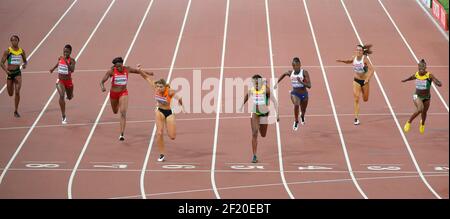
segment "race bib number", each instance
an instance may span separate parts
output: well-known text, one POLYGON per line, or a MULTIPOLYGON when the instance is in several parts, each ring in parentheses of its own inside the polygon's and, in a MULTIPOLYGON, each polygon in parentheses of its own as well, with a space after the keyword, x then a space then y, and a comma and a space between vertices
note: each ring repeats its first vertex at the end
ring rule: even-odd
POLYGON ((126 85, 127 83, 127 79, 126 75, 117 75, 116 77, 115 75, 115 79, 114 83, 117 85, 126 85))
POLYGON ((58 73, 61 74, 69 74, 69 70, 67 65, 59 64, 58 67, 58 73))
POLYGON ((10 60, 10 64, 15 65, 20 65, 22 60, 22 56, 18 55, 11 55, 10 60))

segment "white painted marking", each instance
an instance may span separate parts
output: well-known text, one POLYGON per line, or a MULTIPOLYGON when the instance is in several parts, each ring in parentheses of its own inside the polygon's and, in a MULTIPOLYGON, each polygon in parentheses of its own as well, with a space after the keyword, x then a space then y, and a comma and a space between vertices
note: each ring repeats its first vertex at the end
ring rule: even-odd
POLYGON ((231 169, 242 170, 250 170, 254 169, 263 170, 264 168, 264 166, 262 165, 234 165, 230 166, 231 169))
POLYGON ((310 166, 299 166, 298 169, 301 170, 330 170, 334 169, 330 167, 318 166, 308 165, 310 166))
POLYGON ((162 168, 169 169, 194 169, 197 167, 194 165, 177 165, 171 164, 173 165, 163 165, 162 168))
POLYGON ((129 166, 126 164, 113 164, 109 165, 93 165, 94 168, 106 168, 121 169, 125 169, 129 166))
POLYGON ((332 96, 328 81, 326 72, 323 63, 321 56, 320 50, 318 45, 314 29, 312 23, 307 5, 306 0, 303 0, 304 5, 308 20, 313 39, 317 54, 321 68, 324 80, 334 116, 335 122, 339 135, 345 159, 349 173, 353 183, 361 195, 366 199, 368 198, 358 183, 353 173, 352 165, 351 164, 347 150, 346 144, 343 135, 340 125, 335 106, 333 96, 332 96))
POLYGON ((31 163, 24 165, 29 168, 56 168, 60 167, 60 165, 55 163, 31 163))
MULTIPOLYGON (((280 172, 280 176, 282 180, 285 189, 291 199, 296 199, 290 190, 285 178, 282 151, 280 128, 279 122, 277 120, 276 125, 277 142, 278 150, 278 157, 280 172)), ((271 70, 272 81, 271 86, 275 84, 276 82, 274 70, 273 58, 272 43, 271 35, 270 22, 269 10, 268 1, 266 0, 265 1, 266 20, 269 48, 269 54, 271 70)), ((279 102, 277 101, 278 97, 278 93, 277 90, 273 90, 274 96, 273 94, 274 101, 279 102)))
MULTIPOLYGON (((428 188, 435 196, 436 198, 441 199, 439 195, 431 186, 423 175, 423 174, 416 160, 408 141, 405 136, 402 128, 399 123, 395 113, 393 109, 389 99, 379 78, 376 72, 374 72, 374 75, 386 102, 390 110, 392 117, 394 120, 398 130, 403 140, 416 169, 418 172, 423 182, 428 188)), ((363 43, 360 37, 351 17, 349 13, 343 0, 341 0, 342 5, 351 24, 351 25, 360 44, 363 45, 363 43)), ((372 63, 370 57, 367 57, 370 63, 372 63)))
MULTIPOLYGON (((145 187, 144 182, 145 178, 145 174, 152 147, 154 139, 156 132, 156 123, 153 128, 152 134, 150 140, 146 155, 144 161, 143 166, 140 177, 140 188, 143 200, 144 199, 146 199, 145 192, 145 187)), ((173 70, 178 51, 181 40, 183 35, 184 29, 187 19, 188 16, 191 3, 191 0, 189 0, 185 13, 183 22, 180 31, 175 49, 169 72, 166 80, 169 84, 173 70)))

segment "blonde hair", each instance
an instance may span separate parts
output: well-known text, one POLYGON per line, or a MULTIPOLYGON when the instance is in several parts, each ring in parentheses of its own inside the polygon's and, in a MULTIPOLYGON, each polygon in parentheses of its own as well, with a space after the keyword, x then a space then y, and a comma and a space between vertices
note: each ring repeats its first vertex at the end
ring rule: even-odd
POLYGON ((164 86, 165 87, 169 87, 169 86, 166 81, 166 80, 162 78, 154 82, 155 85, 160 84, 164 86))

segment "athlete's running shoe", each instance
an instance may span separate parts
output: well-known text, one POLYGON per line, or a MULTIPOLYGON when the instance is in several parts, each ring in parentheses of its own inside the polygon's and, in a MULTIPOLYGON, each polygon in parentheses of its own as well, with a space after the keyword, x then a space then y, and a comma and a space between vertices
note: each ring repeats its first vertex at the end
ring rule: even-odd
POLYGON ((411 125, 409 121, 407 121, 406 124, 405 124, 403 129, 405 133, 409 132, 410 128, 410 124, 411 125))
POLYGON ((119 137, 120 142, 121 141, 124 141, 125 139, 123 134, 122 133, 119 137))
POLYGON ((62 118, 62 124, 67 124, 67 118, 68 117, 64 116, 62 118))
POLYGON ((21 117, 19 113, 16 111, 15 110, 14 115, 16 118, 20 118, 21 117))
POLYGON ((423 122, 421 120, 420 123, 419 130, 421 134, 424 134, 425 129, 425 125, 421 123, 423 122))
POLYGON ((161 162, 165 160, 165 156, 162 154, 160 154, 159 158, 156 160, 159 162, 161 162))
POLYGON ((257 157, 256 155, 253 155, 252 163, 257 163, 258 162, 257 157))
POLYGON ((297 131, 298 129, 298 122, 296 121, 294 121, 293 128, 294 131, 297 131))
POLYGON ((359 125, 360 123, 359 119, 355 118, 354 121, 354 125, 359 125))
POLYGON ((305 120, 303 116, 299 118, 301 118, 301 125, 305 125, 305 120))

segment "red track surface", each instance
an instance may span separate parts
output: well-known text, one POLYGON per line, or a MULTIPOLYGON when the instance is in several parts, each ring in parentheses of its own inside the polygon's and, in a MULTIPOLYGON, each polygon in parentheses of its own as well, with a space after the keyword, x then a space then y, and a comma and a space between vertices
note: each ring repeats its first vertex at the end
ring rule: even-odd
MULTIPOLYGON (((425 135, 418 134, 418 118, 404 140, 387 104, 389 102, 401 127, 414 109, 411 99, 414 84, 399 82, 417 70, 415 60, 377 0, 348 0, 344 2, 362 42, 374 44, 374 53, 371 58, 380 81, 381 88, 374 77, 371 82, 369 102, 361 104, 361 126, 353 126, 352 67, 337 64, 334 59, 349 58, 359 40, 340 1, 311 0, 306 1, 325 72, 321 68, 303 0, 268 1, 271 41, 269 42, 265 0, 231 0, 226 28, 227 1, 175 0, 154 0, 139 32, 138 27, 151 0, 128 1, 119 0, 115 2, 84 50, 80 51, 112 0, 91 1, 78 0, 56 28, 36 51, 23 74, 20 111, 23 118, 12 118, 13 100, 3 91, 0 96, 0 164, 3 176, 0 182, 0 198, 144 198, 181 198, 364 198, 449 198, 448 156, 448 111, 433 89, 425 135), (251 135, 249 113, 225 113, 225 107, 240 105, 242 100, 223 90, 220 120, 216 121, 216 112, 192 113, 194 98, 208 98, 212 90, 196 88, 198 74, 194 76, 192 70, 201 70, 201 82, 220 79, 222 52, 225 53, 222 86, 227 79, 248 78, 257 73, 271 80, 270 43, 272 47, 275 77, 288 70, 292 57, 299 56, 305 69, 309 71, 312 83, 305 125, 292 132, 293 109, 289 96, 290 83, 285 79, 278 90, 281 117, 279 140, 275 124, 270 125, 266 138, 258 138, 259 164, 251 164, 251 135), (153 92, 139 75, 130 75, 128 120, 124 142, 118 142, 118 115, 114 115, 108 102, 103 113, 101 109, 107 93, 100 92, 99 82, 114 57, 127 55, 126 65, 135 66, 139 63, 155 72, 155 78, 186 79, 190 85, 190 94, 183 93, 185 103, 191 113, 177 114, 177 140, 165 139, 168 159, 163 163, 156 162, 158 153, 156 144, 149 145, 154 127, 154 110, 153 92), (73 58, 81 52, 74 77, 75 98, 67 103, 69 125, 61 126, 57 94, 35 126, 31 128, 54 90, 55 75, 47 74, 67 42, 73 45, 73 58), (225 29, 227 29, 225 51, 222 50, 225 29), (215 123, 219 122, 217 139, 215 143, 215 123), (334 102, 330 100, 325 76, 334 102), (336 109, 338 125, 332 107, 333 102, 336 109), (38 164, 58 164, 54 168, 38 164), (316 166, 322 169, 304 169, 309 166, 316 166), (371 8, 369 14, 360 8, 371 8), (425 177, 419 177, 418 166, 425 177), (99 124, 93 124, 100 114, 99 124), (351 178, 349 165, 355 177, 351 178), (377 170, 375 166, 388 169, 377 170), (408 151, 408 144, 414 157, 408 151), (116 168, 120 164, 127 167, 116 168)), ((417 57, 426 59, 430 69, 444 84, 438 90, 448 106, 449 81, 448 42, 414 1, 382 0, 385 6, 417 57)), ((73 2, 57 3, 47 0, 38 3, 33 1, 2 1, 0 5, 1 49, 7 48, 10 34, 19 34, 22 46, 29 54, 73 2), (9 8, 19 8, 20 12, 10 13, 9 8)), ((0 77, 1 87, 6 79, 0 77)))

